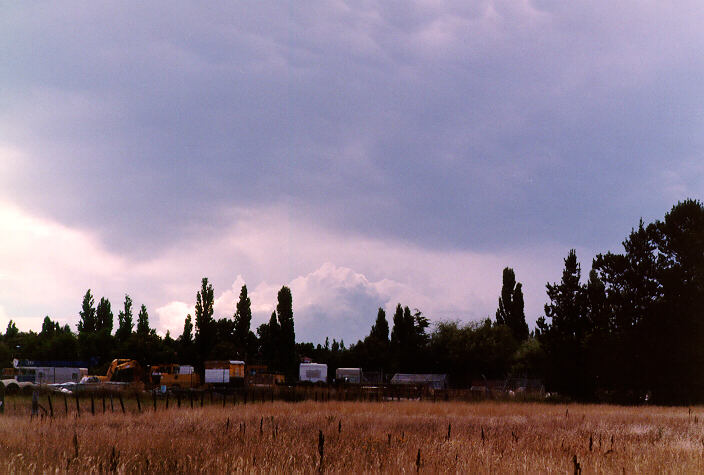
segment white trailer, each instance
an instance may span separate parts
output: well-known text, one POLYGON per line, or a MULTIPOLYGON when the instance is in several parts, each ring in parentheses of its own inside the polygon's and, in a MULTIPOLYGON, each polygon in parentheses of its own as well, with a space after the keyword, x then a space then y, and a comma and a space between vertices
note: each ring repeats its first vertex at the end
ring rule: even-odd
POLYGON ((301 363, 299 371, 299 382, 308 382, 315 383, 319 382, 326 383, 327 381, 327 364, 309 363, 301 363))
POLYGON ((78 383, 88 372, 87 368, 59 367, 32 367, 35 378, 33 382, 36 384, 58 384, 70 382, 78 383))
POLYGON ((205 369, 205 384, 229 384, 230 380, 229 369, 221 368, 214 368, 210 369, 205 369))
POLYGON ((336 382, 340 383, 359 384, 362 382, 362 368, 337 368, 336 373, 336 382))

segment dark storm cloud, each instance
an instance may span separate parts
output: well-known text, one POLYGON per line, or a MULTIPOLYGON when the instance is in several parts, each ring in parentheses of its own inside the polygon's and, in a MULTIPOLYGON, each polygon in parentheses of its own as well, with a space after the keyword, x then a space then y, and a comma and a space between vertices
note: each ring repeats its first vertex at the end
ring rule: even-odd
POLYGON ((217 230, 231 207, 286 205, 291 212, 349 232, 405 240, 428 248, 493 249, 550 241, 599 250, 616 244, 639 217, 659 217, 677 198, 701 192, 702 171, 695 166, 701 153, 701 58, 701 14, 662 5, 491 1, 467 2, 321 2, 302 5, 259 2, 209 7, 196 3, 7 5, 1 21, 0 142, 22 151, 21 163, 1 179, 2 197, 76 227, 95 229, 112 248, 129 253, 148 253, 170 241, 217 230))

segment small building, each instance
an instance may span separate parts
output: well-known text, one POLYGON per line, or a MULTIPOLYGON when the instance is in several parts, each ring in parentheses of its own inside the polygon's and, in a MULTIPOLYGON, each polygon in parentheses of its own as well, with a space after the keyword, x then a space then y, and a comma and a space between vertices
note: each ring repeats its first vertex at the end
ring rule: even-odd
POLYGON ((244 381, 245 373, 245 361, 236 360, 224 361, 206 361, 204 365, 205 367, 205 384, 232 384, 241 383, 244 381))
POLYGON ((391 385, 402 385, 423 386, 435 389, 446 389, 448 385, 447 380, 447 374, 413 374, 395 373, 391 380, 391 385))
POLYGON ((319 383, 317 382, 326 383, 327 381, 327 364, 309 363, 301 363, 299 369, 299 380, 302 382, 319 383))
POLYGON ((336 382, 340 383, 357 384, 361 384, 363 380, 362 369, 360 368, 337 368, 335 374, 336 382))

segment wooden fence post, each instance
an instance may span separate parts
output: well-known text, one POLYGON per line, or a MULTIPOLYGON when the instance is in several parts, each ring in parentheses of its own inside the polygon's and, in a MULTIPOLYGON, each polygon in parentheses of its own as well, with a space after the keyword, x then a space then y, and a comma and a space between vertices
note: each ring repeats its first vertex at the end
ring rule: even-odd
POLYGON ((141 413, 141 403, 138 390, 137 392, 136 390, 135 393, 138 408, 138 412, 141 413))
POLYGON ((48 398, 48 402, 50 411, 50 417, 52 418, 54 417, 52 400, 51 399, 51 394, 49 393, 47 394, 48 398))
POLYGON ((118 392, 118 396, 122 411, 123 415, 125 413, 125 409, 123 400, 122 393, 120 392, 118 392))
POLYGON ((68 408, 67 397, 65 393, 64 395, 64 399, 65 415, 68 415, 68 408))

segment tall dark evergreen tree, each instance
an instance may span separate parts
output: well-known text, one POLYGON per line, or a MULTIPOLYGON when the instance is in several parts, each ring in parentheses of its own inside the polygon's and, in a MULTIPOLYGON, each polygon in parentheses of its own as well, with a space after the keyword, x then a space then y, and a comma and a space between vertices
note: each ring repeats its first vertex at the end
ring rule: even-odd
POLYGON ((193 332, 192 315, 188 314, 184 322, 184 327, 183 332, 180 338, 183 343, 189 345, 193 343, 193 332))
POLYGON ((83 298, 82 308, 79 314, 80 319, 78 323, 78 333, 93 333, 97 330, 96 319, 96 311, 94 307, 94 299, 89 288, 83 298))
POLYGON ((142 304, 138 315, 138 319, 136 331, 136 334, 142 336, 147 337, 150 333, 149 318, 146 306, 142 304))
POLYGON ((236 307, 236 311, 234 315, 234 335, 235 345, 241 356, 246 359, 256 351, 256 338, 251 330, 251 321, 252 317, 251 308, 251 302, 248 296, 246 285, 243 284, 236 307))
POLYGON ((195 344, 198 357, 201 363, 207 358, 215 344, 215 322, 213 317, 214 307, 214 293, 212 285, 208 283, 207 277, 204 277, 201 282, 201 289, 197 292, 195 310, 195 326, 196 330, 195 337, 195 344))
POLYGON ((547 284, 547 293, 551 303, 545 304, 545 317, 540 317, 537 323, 540 330, 541 342, 549 359, 548 384, 560 392, 581 399, 587 398, 590 385, 584 378, 585 368, 585 357, 582 347, 588 324, 585 308, 585 292, 580 282, 581 270, 575 250, 570 250, 565 262, 562 279, 559 284, 547 284))
POLYGON ((256 331, 259 337, 260 353, 261 359, 268 365, 270 370, 282 370, 279 366, 280 356, 279 346, 280 336, 280 328, 277 319, 276 312, 272 312, 269 322, 260 325, 256 331))
POLYGON ((113 327, 113 315, 110 302, 106 297, 102 297, 96 309, 96 331, 104 330, 111 334, 113 327))
POLYGON ((292 296, 290 289, 284 285, 279 291, 277 297, 277 312, 280 332, 278 343, 280 354, 280 359, 279 366, 284 372, 292 377, 296 376, 298 365, 298 360, 296 351, 294 321, 293 313, 292 296))
POLYGON ((123 308, 118 314, 118 328, 115 335, 118 342, 123 342, 127 340, 131 334, 134 326, 133 322, 132 307, 132 299, 126 293, 124 301, 123 308))
POLYGON ((378 310, 377 318, 371 330, 369 337, 374 340, 380 343, 388 345, 389 341, 389 326, 384 309, 380 307, 378 310))
POLYGON ((517 341, 523 341, 528 337, 529 333, 528 325, 525 320, 524 306, 524 302, 521 282, 516 282, 514 270, 506 266, 503 271, 503 284, 496 314, 496 323, 500 325, 505 325, 509 327, 517 341))

